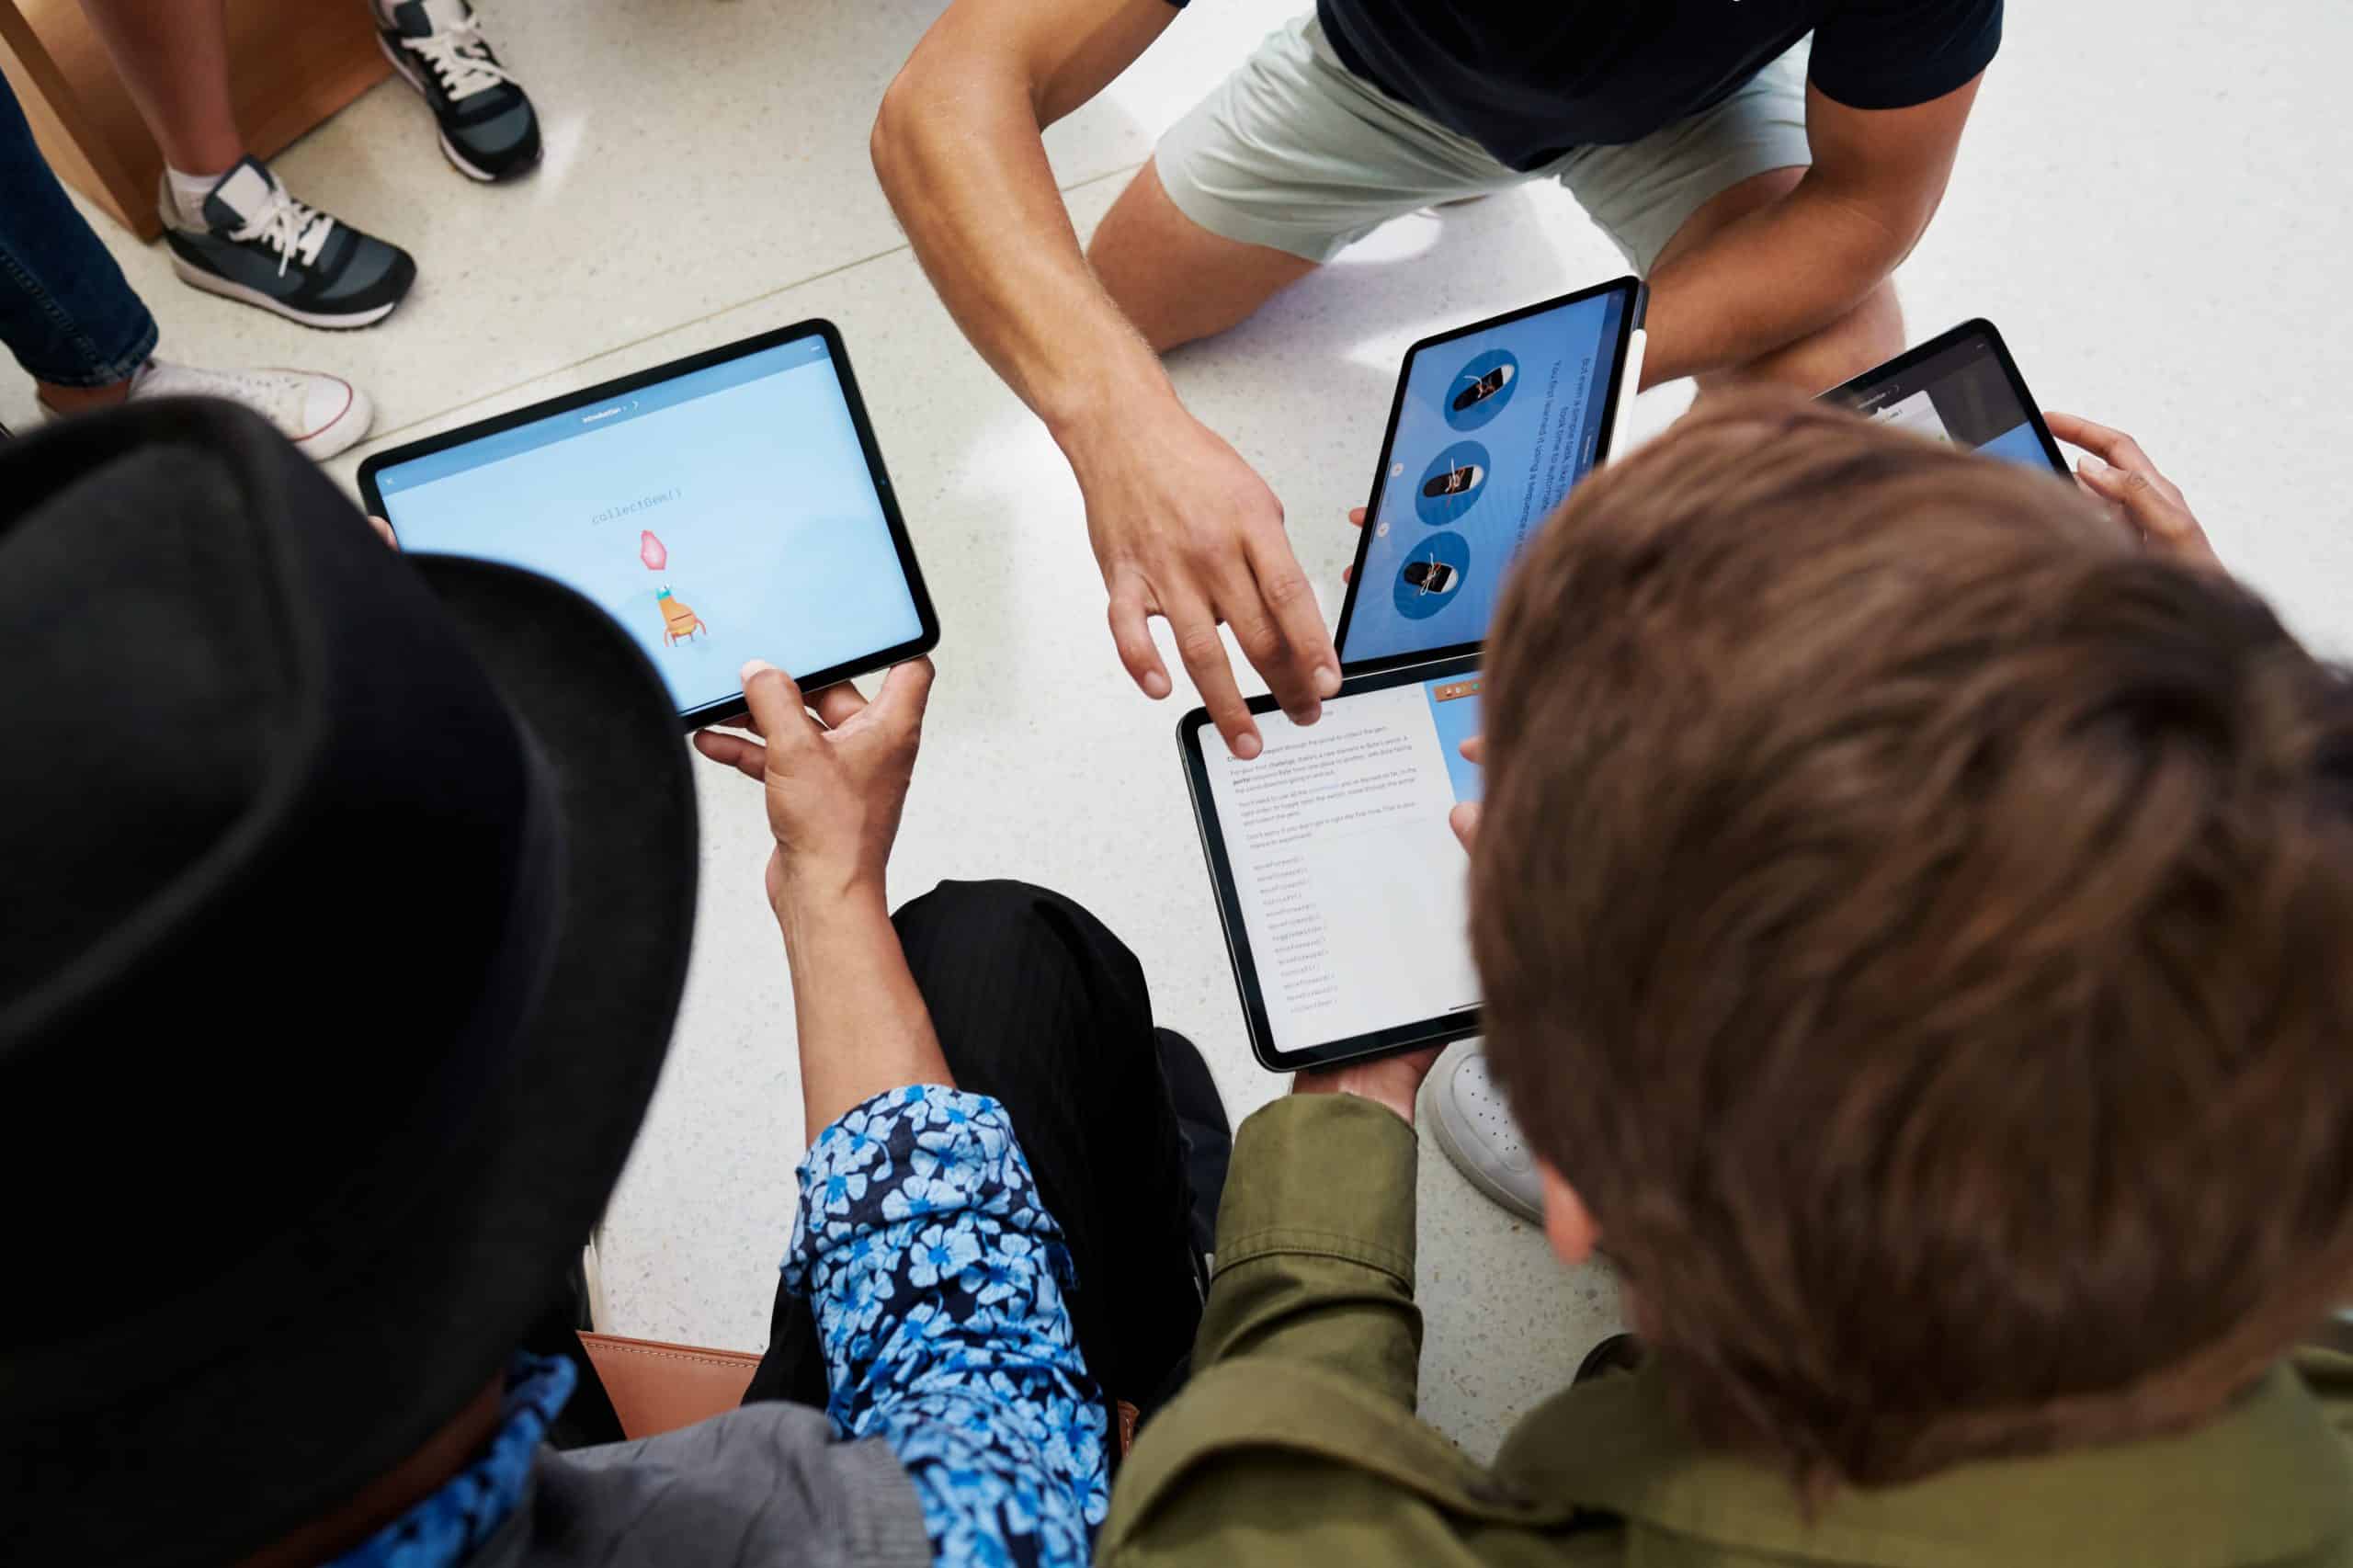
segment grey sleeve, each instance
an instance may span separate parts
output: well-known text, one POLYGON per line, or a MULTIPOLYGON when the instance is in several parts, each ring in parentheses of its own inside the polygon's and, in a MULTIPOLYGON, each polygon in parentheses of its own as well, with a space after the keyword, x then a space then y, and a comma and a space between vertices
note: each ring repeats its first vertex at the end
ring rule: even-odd
POLYGON ((540 1455, 531 1493, 472 1568, 613 1568, 693 1563, 701 1568, 928 1568, 933 1556, 917 1497, 895 1455, 879 1441, 844 1442, 820 1411, 781 1403, 750 1405, 673 1433, 619 1445, 540 1455))

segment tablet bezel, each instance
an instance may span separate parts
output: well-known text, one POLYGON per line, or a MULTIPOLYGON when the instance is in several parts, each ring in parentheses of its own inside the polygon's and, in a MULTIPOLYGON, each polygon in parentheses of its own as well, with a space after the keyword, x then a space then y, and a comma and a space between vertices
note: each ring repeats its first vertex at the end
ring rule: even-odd
MULTIPOLYGON (((1180 720, 1176 730, 1179 752, 1253 1053, 1262 1066, 1272 1072, 1293 1072, 1444 1044, 1482 1032, 1483 1005, 1302 1051, 1285 1052, 1276 1049, 1225 840, 1217 817, 1201 736, 1214 730, 1206 708, 1197 708, 1180 720)), ((1347 676, 1328 704, 1353 695, 1479 671, 1484 654, 1474 653, 1347 676)), ((1274 711, 1279 705, 1271 695, 1251 699, 1247 706, 1254 714, 1274 711)))
MULTIPOLYGON (((939 642, 939 625, 840 332, 829 319, 814 318, 760 334, 372 455, 359 467, 358 486, 369 513, 388 518, 377 476, 385 469, 471 444, 508 430, 811 337, 824 339, 919 623, 917 637, 810 673, 789 672, 809 692, 930 653, 939 642)), ((742 693, 679 712, 682 727, 688 732, 745 712, 742 693)))
POLYGON ((1617 291, 1626 292, 1629 301, 1604 389, 1604 411, 1595 455, 1595 468, 1607 460, 1623 402, 1621 389, 1633 343, 1645 327, 1647 289, 1641 278, 1628 275, 1421 339, 1411 346, 1403 356, 1373 483, 1334 639, 1344 677, 1449 659, 1479 650, 1484 639, 1350 662, 1345 649, 1384 490, 1388 483, 1393 445, 1416 356, 1460 338, 1617 291))
POLYGON ((2002 335, 1990 320, 1982 317, 1970 319, 1887 361, 1820 394, 1816 401, 1839 403, 1851 407, 1881 389, 1884 383, 1980 335, 1991 348, 2007 384, 2035 432, 2053 471, 2062 477, 2072 477, 2072 471, 2044 419, 2040 406, 2027 387, 2002 335))

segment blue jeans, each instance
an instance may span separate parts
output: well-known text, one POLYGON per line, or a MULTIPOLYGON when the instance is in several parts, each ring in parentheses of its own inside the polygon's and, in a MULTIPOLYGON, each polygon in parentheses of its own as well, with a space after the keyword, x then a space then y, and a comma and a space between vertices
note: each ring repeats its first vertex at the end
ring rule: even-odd
POLYGON ((156 324, 111 256, 72 202, 40 153, 8 82, 0 77, 0 339, 37 381, 65 387, 101 387, 126 381, 143 364, 157 345, 156 324))

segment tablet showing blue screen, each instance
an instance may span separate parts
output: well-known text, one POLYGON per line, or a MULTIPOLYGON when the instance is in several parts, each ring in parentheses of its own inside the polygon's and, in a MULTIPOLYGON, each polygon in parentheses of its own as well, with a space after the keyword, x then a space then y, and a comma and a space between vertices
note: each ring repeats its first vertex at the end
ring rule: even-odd
POLYGON ((1339 630, 1338 647, 1346 672, 1473 649, 1483 641, 1507 570, 1530 534, 1607 453, 1630 343, 1639 324, 1639 282, 1629 278, 1416 344, 1407 354, 1339 630))
POLYGON ((689 721, 740 710, 740 666, 765 658, 812 687, 913 655, 937 642, 937 626, 837 335, 825 323, 807 323, 376 457, 362 470, 363 496, 391 522, 404 550, 462 554, 518 565, 561 580, 603 606, 646 650, 689 721))

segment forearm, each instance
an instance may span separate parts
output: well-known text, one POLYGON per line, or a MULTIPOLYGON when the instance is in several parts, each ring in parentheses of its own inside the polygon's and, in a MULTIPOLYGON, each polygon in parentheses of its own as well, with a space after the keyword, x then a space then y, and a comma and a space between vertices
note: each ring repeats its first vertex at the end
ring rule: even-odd
POLYGON ((778 906, 794 992, 806 1131, 813 1142, 826 1126, 874 1095, 915 1084, 949 1085, 954 1082, 939 1048, 928 1011, 910 972, 881 886, 859 882, 839 887, 787 886, 778 906))
POLYGON ((1073 432, 1111 409, 1175 396, 1155 356, 1119 311, 1088 267, 1046 158, 1038 106, 1014 76, 960 58, 930 66, 920 52, 887 95, 871 142, 876 172, 928 276, 966 336, 995 369, 1066 445, 1073 432))
POLYGON ((788 1285, 809 1300, 827 1368, 828 1414, 845 1435, 882 1439, 904 1465, 941 1562, 1026 1561, 1080 1568, 1107 1503, 1108 1421, 1099 1391, 1084 1364, 1065 1301, 1073 1270, 1059 1225, 1045 1206, 1002 1104, 955 1089, 895 1090, 861 1105, 821 1134, 800 1170, 801 1203, 785 1270, 788 1285))
POLYGON ((1934 205, 1872 200, 1842 192, 1810 172, 1786 197, 1734 221, 1655 271, 1652 278, 1644 384, 1737 368, 1821 330, 1853 311, 1904 259, 1924 232, 1934 205))
POLYGON ((1412 1410, 1415 1403, 1422 1320, 1413 1298, 1417 1143, 1412 1128, 1392 1111, 1351 1096, 1289 1096, 1254 1115, 1239 1131, 1220 1215, 1216 1272, 1196 1343, 1195 1370, 1245 1358, 1276 1358, 1320 1366, 1412 1410))

